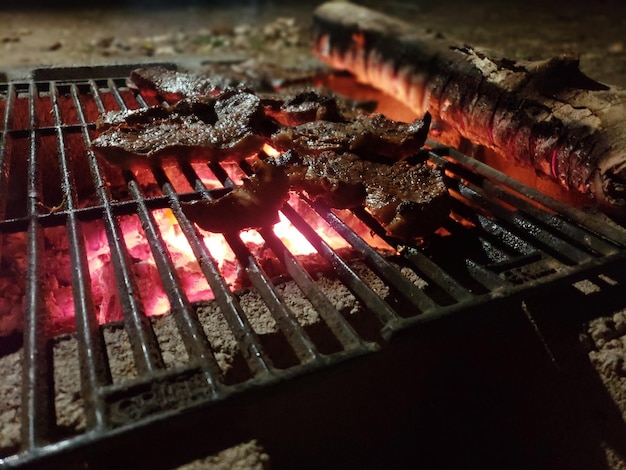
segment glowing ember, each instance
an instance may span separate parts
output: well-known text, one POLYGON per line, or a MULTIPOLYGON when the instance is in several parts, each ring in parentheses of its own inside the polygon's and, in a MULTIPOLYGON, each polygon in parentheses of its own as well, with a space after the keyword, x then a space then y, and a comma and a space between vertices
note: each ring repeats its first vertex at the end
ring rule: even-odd
POLYGON ((263 151, 270 157, 276 157, 280 155, 280 151, 279 151, 270 145, 266 143, 263 147, 263 151))
MULTIPOLYGON (((132 269, 136 277, 142 301, 147 315, 162 315, 169 311, 170 305, 162 285, 150 247, 137 216, 123 216, 118 219, 124 236, 124 241, 133 263, 132 269)), ((122 316, 109 248, 103 224, 98 221, 84 224, 84 228, 94 300, 98 308, 98 316, 101 323, 120 320, 122 316)), ((213 299, 213 295, 190 246, 170 209, 153 210, 153 215, 158 225, 162 237, 180 280, 181 286, 190 302, 213 299)), ((243 286, 242 270, 232 250, 222 235, 198 230, 207 249, 216 262, 221 273, 229 286, 234 289, 243 286)), ((281 212, 280 219, 273 227, 274 233, 295 256, 306 256, 316 253, 315 249, 281 212)), ((319 235, 335 250, 349 248, 348 243, 317 216, 315 221, 309 214, 307 222, 315 227, 319 235)), ((240 237, 252 253, 262 253, 265 249, 265 241, 256 230, 247 230, 240 233, 240 237)), ((296 195, 292 194, 290 200, 291 205, 302 205, 296 195)))
MULTIPOLYGON (((72 275, 66 226, 45 228, 44 234, 46 247, 42 262, 44 269, 42 285, 46 308, 49 313, 48 323, 50 335, 74 331, 74 293, 72 289, 72 275)), ((115 272, 112 252, 103 220, 81 222, 89 271, 92 298, 99 323, 103 324, 123 320, 123 315, 118 284, 120 273, 115 272)), ((147 316, 167 314, 171 307, 147 238, 138 215, 125 215, 116 217, 127 253, 129 275, 134 278, 137 296, 147 316)), ((214 299, 213 293, 194 253, 173 212, 169 209, 154 209, 152 214, 181 289, 190 303, 214 299)), ((23 328, 24 285, 13 280, 27 278, 27 248, 25 232, 5 235, 2 240, 2 264, 6 269, 0 273, 0 335, 23 328)), ((196 227, 196 231, 228 286, 234 291, 249 285, 249 279, 223 234, 207 232, 196 227)), ((325 270, 329 267, 313 246, 280 211, 279 220, 272 228, 275 235, 295 257, 310 270, 325 270)), ((287 204, 333 249, 348 257, 354 256, 351 246, 337 233, 297 194, 291 193, 287 204)), ((246 230, 239 233, 240 239, 269 275, 285 275, 284 266, 257 230, 246 230)), ((389 252, 394 250, 381 239, 372 235, 368 227, 349 211, 333 211, 373 247, 389 252)), ((213 189, 223 186, 207 165, 194 164, 193 169, 206 188, 213 189)), ((246 175, 238 165, 222 163, 222 166, 234 184, 239 184, 246 175)), ((177 171, 168 171, 168 177, 177 188, 186 191, 192 189, 183 174, 177 171)), ((156 184, 147 172, 134 174, 138 181, 143 181, 142 188, 153 188, 156 184)), ((275 151, 268 147, 265 152, 272 155, 275 151)))

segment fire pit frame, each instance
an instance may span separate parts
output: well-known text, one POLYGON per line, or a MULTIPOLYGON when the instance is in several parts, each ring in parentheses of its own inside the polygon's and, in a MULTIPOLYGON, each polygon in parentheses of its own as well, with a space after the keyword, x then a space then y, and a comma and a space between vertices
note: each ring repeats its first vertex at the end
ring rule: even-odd
MULTIPOLYGON (((289 276, 299 285, 341 345, 341 351, 323 355, 276 292, 274 284, 239 239, 231 236, 228 240, 300 362, 286 369, 275 368, 237 301, 237 296, 224 282, 214 262, 190 221, 183 215, 179 201, 197 199, 210 191, 197 185, 193 194, 177 194, 161 168, 153 169, 164 196, 145 198, 131 173, 125 174, 131 200, 119 202, 110 199, 98 160, 88 147, 93 126, 82 111, 81 99, 88 94, 102 112, 106 109, 100 96, 110 93, 121 108, 127 105, 120 91, 125 89, 125 77, 11 82, 0 85, 5 111, 0 148, 0 167, 8 166, 6 147, 9 137, 29 140, 27 204, 26 217, 4 220, 5 202, 0 206, 0 233, 23 231, 27 234, 28 258, 25 304, 22 421, 22 450, 0 460, 5 468, 45 467, 55 463, 94 462, 91 451, 100 458, 127 442, 139 443, 152 427, 157 433, 170 426, 184 432, 186 421, 210 416, 245 400, 252 402, 268 388, 281 387, 282 382, 336 367, 348 360, 370 355, 382 348, 392 348, 397 333, 409 334, 421 324, 517 301, 617 267, 626 257, 626 231, 597 215, 585 213, 549 197, 453 149, 429 140, 428 159, 445 170, 454 201, 453 215, 446 227, 449 237, 469 237, 496 251, 506 236, 530 248, 514 254, 511 245, 502 249, 510 255, 484 263, 469 256, 449 265, 464 268, 462 280, 439 263, 443 258, 428 246, 402 246, 397 257, 429 281, 435 296, 411 283, 396 266, 352 230, 338 214, 320 204, 301 198, 358 251, 364 263, 403 300, 393 305, 375 293, 333 249, 287 204, 282 212, 302 232, 333 269, 333 273, 380 322, 380 341, 376 344, 361 337, 349 321, 316 286, 312 276, 267 227, 259 231, 284 265, 289 276), (54 386, 49 344, 44 331, 45 309, 40 284, 43 227, 65 225, 69 239, 83 397, 85 401, 86 431, 68 438, 55 433, 54 386), (165 206, 172 209, 199 262, 252 374, 242 383, 226 384, 209 343, 179 282, 151 211, 165 206), (131 340, 138 377, 120 384, 113 384, 101 329, 96 320, 80 221, 101 218, 106 228, 125 318, 124 325, 131 340), (117 219, 118 215, 136 213, 148 238, 184 344, 191 359, 188 367, 166 369, 154 332, 134 292, 138 291, 117 219), (55 212, 42 212, 37 140, 40 132, 56 135, 65 206, 55 212), (75 198, 75 179, 67 158, 64 137, 69 131, 82 134, 99 205, 78 209, 75 198), (43 95, 50 98, 54 125, 42 129, 37 122, 35 104, 43 95), (58 99, 62 95, 71 97, 78 113, 78 124, 63 124, 58 99), (20 129, 12 128, 12 111, 17 100, 28 100, 28 125, 20 129)), ((387 235, 363 209, 353 212, 383 238, 387 235)), ((10 172, 0 172, 0 187, 6 187, 10 172)), ((137 102, 146 104, 138 94, 137 102)))

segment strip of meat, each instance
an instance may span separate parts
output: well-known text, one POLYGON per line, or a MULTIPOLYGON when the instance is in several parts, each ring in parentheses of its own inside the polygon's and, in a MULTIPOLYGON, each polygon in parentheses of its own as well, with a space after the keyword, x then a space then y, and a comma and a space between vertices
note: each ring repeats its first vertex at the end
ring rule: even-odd
POLYGON ((350 71, 361 81, 379 88, 409 105, 419 114, 429 111, 433 116, 433 127, 441 129, 440 141, 455 145, 460 136, 492 149, 502 156, 535 168, 561 185, 592 197, 608 212, 624 216, 626 207, 626 128, 623 117, 626 113, 626 91, 597 83, 580 72, 577 59, 560 57, 538 62, 518 61, 495 57, 433 32, 423 31, 398 19, 346 2, 330 2, 317 7, 314 16, 314 51, 320 59, 336 68, 350 71))
POLYGON ((323 95, 319 91, 311 89, 303 89, 296 92, 292 95, 287 95, 274 93, 261 95, 262 101, 265 107, 265 113, 278 121, 281 124, 285 126, 293 126, 318 120, 333 121, 341 121, 345 120, 336 96, 323 95))
POLYGON ((403 161, 373 161, 362 158, 352 153, 337 153, 333 151, 326 151, 316 155, 310 154, 300 155, 292 150, 274 159, 277 166, 284 169, 288 176, 291 188, 304 191, 314 199, 321 200, 331 207, 340 208, 353 208, 363 205, 386 230, 389 235, 404 241, 427 237, 443 224, 449 215, 450 207, 450 199, 441 170, 429 165, 423 160, 414 164, 403 161))
POLYGON ((210 76, 198 74, 180 72, 159 66, 153 67, 144 67, 133 70, 127 83, 131 88, 139 90, 148 96, 159 96, 167 100, 177 100, 184 97, 209 95, 218 93, 223 89, 235 87, 240 84, 240 81, 220 76, 210 76))
POLYGON ((304 69, 290 69, 280 65, 265 61, 254 59, 250 59, 242 62, 215 62, 204 65, 201 71, 193 72, 183 72, 176 70, 171 70, 161 66, 142 67, 132 71, 127 82, 130 87, 150 96, 159 96, 167 100, 172 101, 187 97, 209 95, 231 88, 244 88, 253 90, 257 92, 272 92, 282 88, 297 85, 312 84, 320 73, 320 67, 304 69))
POLYGON ((265 116, 260 98, 252 93, 236 90, 229 90, 212 97, 192 98, 181 100, 174 106, 167 108, 157 106, 139 110, 108 113, 99 118, 98 126, 102 133, 91 142, 93 150, 111 163, 124 167, 139 167, 157 163, 161 164, 169 161, 190 160, 210 161, 227 159, 240 160, 256 154, 262 147, 266 138, 276 127, 265 116))
POLYGON ((430 116, 427 112, 424 117, 408 124, 391 120, 380 114, 374 114, 370 116, 361 116, 356 119, 346 122, 315 121, 291 127, 282 128, 272 135, 272 145, 283 151, 293 149, 303 154, 318 154, 325 151, 346 152, 353 152, 364 158, 377 157, 382 156, 397 160, 413 155, 422 147, 428 134, 430 122, 430 116))
MULTIPOLYGON (((268 82, 269 78, 253 80, 248 79, 240 73, 229 71, 233 75, 215 74, 208 70, 204 74, 173 71, 162 67, 149 67, 132 70, 128 85, 149 96, 158 95, 168 100, 177 100, 188 97, 196 98, 217 94, 222 90, 234 88, 254 90, 261 98, 267 115, 272 117, 283 125, 290 126, 321 119, 336 121, 344 120, 344 114, 353 115, 361 109, 372 112, 372 102, 357 102, 345 98, 339 98, 328 90, 303 86, 274 90, 268 82)), ((106 114, 116 115, 110 112, 106 114)))
POLYGON ((323 152, 319 155, 306 154, 302 155, 293 150, 289 150, 273 159, 274 163, 285 171, 288 176, 291 189, 298 191, 305 191, 312 199, 321 200, 330 207, 339 208, 352 208, 360 206, 364 203, 366 192, 358 167, 361 162, 360 158, 354 154, 345 153, 340 155, 334 152, 323 152))
POLYGON ((235 188, 228 194, 212 201, 203 200, 182 204, 183 211, 188 218, 204 230, 221 233, 234 232, 249 228, 257 228, 270 225, 278 222, 278 212, 287 198, 289 186, 289 179, 284 171, 270 161, 258 160, 252 166, 254 173, 249 179, 244 179, 243 184, 235 188))

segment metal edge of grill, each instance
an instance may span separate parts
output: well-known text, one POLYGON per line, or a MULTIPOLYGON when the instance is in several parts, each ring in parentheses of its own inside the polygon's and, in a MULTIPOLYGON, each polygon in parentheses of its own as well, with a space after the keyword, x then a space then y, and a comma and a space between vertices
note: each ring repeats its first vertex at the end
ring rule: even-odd
MULTIPOLYGON (((441 254, 452 246, 442 236, 439 247, 402 246, 399 259, 433 285, 434 296, 411 283, 399 269, 350 228, 339 215, 320 204, 301 198, 358 252, 366 265, 401 297, 402 311, 372 291, 341 255, 334 251, 288 203, 282 211, 333 268, 334 274, 380 322, 382 340, 378 345, 364 339, 317 287, 309 272, 266 227, 259 232, 285 266, 288 276, 300 286, 339 342, 342 350, 323 355, 276 292, 273 282, 238 238, 228 240, 297 356, 299 364, 285 369, 275 368, 238 304, 235 294, 226 286, 211 256, 180 208, 180 201, 200 198, 208 189, 196 186, 193 194, 177 194, 162 170, 154 173, 163 195, 155 198, 145 197, 131 172, 124 175, 131 198, 121 203, 110 199, 99 163, 89 148, 91 122, 84 116, 83 101, 88 96, 101 112, 107 109, 100 96, 108 93, 121 108, 126 107, 124 77, 80 80, 11 82, 0 87, 4 104, 4 121, 0 143, 0 167, 9 169, 7 140, 23 139, 28 147, 26 216, 5 220, 7 192, 0 193, 0 233, 26 232, 28 252, 28 270, 25 299, 24 352, 21 451, 0 461, 7 468, 43 465, 57 458, 83 454, 93 447, 143 433, 148 426, 188 419, 197 411, 205 412, 239 396, 254 398, 255 391, 377 351, 393 343, 395 335, 410 333, 418 325, 462 313, 481 311, 480 306, 511 302, 614 268, 625 259, 626 231, 599 218, 556 201, 455 150, 428 141, 430 162, 445 169, 450 190, 454 195, 453 215, 445 226, 450 238, 461 237, 502 254, 502 260, 487 260, 457 248, 451 261, 441 254), (65 439, 54 438, 53 373, 43 324, 46 310, 38 280, 42 271, 43 227, 65 225, 69 239, 78 344, 87 431, 65 439), (211 347, 185 295, 151 213, 154 208, 171 208, 198 260, 252 373, 244 383, 225 384, 211 347), (134 358, 139 377, 123 384, 113 384, 101 332, 95 316, 80 221, 99 217, 104 221, 124 310, 124 325, 132 339, 134 358), (154 333, 135 294, 137 289, 117 218, 126 213, 136 213, 144 228, 182 338, 193 362, 187 369, 166 370, 154 333), (55 136, 65 208, 42 215, 40 170, 37 166, 39 137, 43 134, 55 136), (66 136, 80 134, 99 203, 84 209, 76 207, 75 178, 66 156, 66 136), (50 98, 51 125, 39 126, 35 107, 40 95, 50 98), (64 124, 58 101, 61 96, 69 97, 77 113, 77 123, 64 124), (19 100, 27 101, 27 124, 18 129, 12 128, 13 110, 19 100)), ((353 212, 383 238, 387 235, 363 210, 353 212)), ((11 172, 1 171, 0 186, 6 188, 11 172)), ((139 105, 147 104, 138 96, 139 105)))

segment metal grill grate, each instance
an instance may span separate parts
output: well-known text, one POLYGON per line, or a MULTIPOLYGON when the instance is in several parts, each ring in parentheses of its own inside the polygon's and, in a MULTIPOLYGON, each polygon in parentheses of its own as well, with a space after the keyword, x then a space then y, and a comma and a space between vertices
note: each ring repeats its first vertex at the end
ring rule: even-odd
MULTIPOLYGON (((58 457, 77 456, 106 441, 144 431, 152 422, 174 420, 181 411, 191 411, 222 402, 227 398, 391 346, 395 332, 412 330, 416 325, 497 302, 510 302, 608 269, 625 259, 626 233, 549 198, 456 151, 431 142, 430 161, 445 168, 454 203, 453 211, 443 230, 425 247, 405 246, 394 256, 384 256, 345 221, 345 214, 298 197, 353 247, 351 251, 390 289, 387 296, 378 295, 353 267, 350 258, 332 248, 315 230, 294 205, 286 204, 282 213, 305 236, 331 268, 331 272, 378 322, 380 330, 379 345, 367 340, 351 320, 317 285, 314 273, 268 227, 259 231, 264 241, 307 298, 339 345, 335 351, 325 354, 275 288, 276 283, 255 256, 235 233, 225 237, 246 273, 250 285, 263 299, 296 359, 295 364, 277 368, 240 304, 238 294, 227 284, 213 256, 192 223, 182 213, 181 202, 219 194, 219 190, 207 189, 191 165, 179 166, 193 191, 179 193, 162 167, 151 172, 161 194, 151 196, 133 172, 121 172, 127 197, 112 197, 109 176, 89 148, 97 115, 106 110, 146 106, 151 100, 127 89, 124 79, 24 82, 1 85, 0 107, 4 116, 0 145, 0 234, 24 233, 27 241, 27 260, 24 280, 23 391, 21 410, 21 450, 0 461, 8 467, 51 462, 58 457), (57 434, 54 404, 54 376, 46 324, 48 313, 42 286, 45 229, 64 226, 68 238, 72 295, 87 429, 68 438, 57 434), (153 211, 169 207, 189 244, 250 372, 244 380, 229 384, 216 361, 214 348, 208 339, 169 254, 153 211), (83 222, 101 219, 105 230, 123 315, 123 325, 130 339, 137 378, 115 384, 91 289, 83 222), (187 367, 167 368, 144 305, 120 223, 120 216, 138 216, 189 359, 187 367), (23 197, 14 202, 10 182, 23 178, 23 197), (85 204, 79 182, 88 180, 94 199, 85 204), (58 179, 58 188, 50 195, 43 189, 58 179), (54 171, 49 173, 42 160, 52 158, 54 171), (426 281, 418 287, 406 272, 426 281), (50 210, 61 197, 62 207, 50 210), (26 174, 15 174, 22 165, 26 174)), ((363 209, 352 213, 385 240, 385 232, 363 209)), ((232 184, 226 172, 217 165, 210 167, 225 185, 232 184)))

